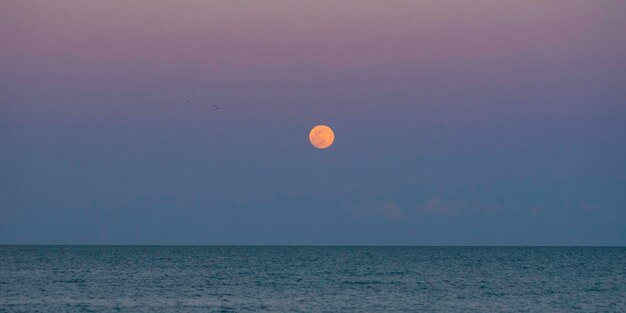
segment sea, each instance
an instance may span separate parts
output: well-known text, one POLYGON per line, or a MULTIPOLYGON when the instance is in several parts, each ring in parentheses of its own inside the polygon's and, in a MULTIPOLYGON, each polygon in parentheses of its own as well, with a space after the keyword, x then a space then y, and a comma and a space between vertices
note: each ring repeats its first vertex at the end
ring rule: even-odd
POLYGON ((297 246, 68 246, 0 245, 0 312, 626 312, 626 247, 401 247, 297 246))

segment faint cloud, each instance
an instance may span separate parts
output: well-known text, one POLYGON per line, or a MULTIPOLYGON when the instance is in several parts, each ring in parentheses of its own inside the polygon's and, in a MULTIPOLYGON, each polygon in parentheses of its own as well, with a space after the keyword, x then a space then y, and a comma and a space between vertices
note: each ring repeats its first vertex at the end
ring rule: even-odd
MULTIPOLYGON (((503 203, 485 203, 448 200, 434 197, 420 205, 415 209, 415 205, 409 206, 410 212, 406 207, 402 208, 396 201, 368 201, 355 206, 350 207, 349 211, 352 218, 359 219, 357 218, 373 217, 384 218, 392 220, 396 220, 406 218, 406 211, 421 216, 454 216, 469 212, 485 214, 495 214, 503 209, 503 203)), ((540 215, 544 208, 538 205, 534 205, 527 208, 532 215, 540 215)))
POLYGON ((586 201, 584 202, 579 203, 579 208, 586 211, 598 211, 599 209, 600 208, 596 205, 586 201))
POLYGON ((399 209, 399 208, 396 204, 392 202, 388 202, 383 205, 382 208, 383 211, 386 216, 393 219, 398 219, 403 217, 403 211, 399 209))
POLYGON ((454 201, 445 201, 437 198, 433 198, 425 204, 417 209, 417 214, 432 215, 445 215, 443 216, 457 215, 468 207, 466 203, 461 201, 458 202, 454 201))
POLYGON ((543 210, 542 206, 534 205, 530 207, 529 210, 532 216, 533 215, 539 215, 543 210))
POLYGON ((386 217, 384 218, 395 220, 400 219, 404 217, 404 213, 395 202, 391 201, 373 201, 371 202, 366 202, 361 205, 353 207, 351 211, 351 216, 354 218, 359 218, 369 216, 386 217))

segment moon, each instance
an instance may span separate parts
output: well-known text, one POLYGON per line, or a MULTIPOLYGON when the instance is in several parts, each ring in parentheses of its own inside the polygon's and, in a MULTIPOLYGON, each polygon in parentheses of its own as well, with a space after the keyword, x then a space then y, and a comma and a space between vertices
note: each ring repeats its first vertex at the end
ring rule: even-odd
POLYGON ((329 126, 323 125, 318 125, 313 127, 309 134, 310 141, 313 146, 319 149, 325 149, 329 147, 333 144, 335 136, 333 130, 329 126))

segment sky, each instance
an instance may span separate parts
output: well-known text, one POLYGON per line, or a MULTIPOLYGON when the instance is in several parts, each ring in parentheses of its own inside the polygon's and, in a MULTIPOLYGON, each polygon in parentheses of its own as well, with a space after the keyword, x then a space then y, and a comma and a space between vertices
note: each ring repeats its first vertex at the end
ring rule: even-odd
POLYGON ((626 2, 620 0, 476 1, 274 1, 119 1, 0 1, 0 244, 365 245, 626 245, 626 18, 626 2), (317 124, 327 124, 335 131, 335 143, 325 151, 313 148, 307 133, 317 124))

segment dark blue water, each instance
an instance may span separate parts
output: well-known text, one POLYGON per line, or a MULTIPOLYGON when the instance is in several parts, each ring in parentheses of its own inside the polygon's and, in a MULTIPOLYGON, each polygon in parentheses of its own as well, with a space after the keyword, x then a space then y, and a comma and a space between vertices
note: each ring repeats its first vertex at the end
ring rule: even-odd
POLYGON ((0 246, 0 312, 271 312, 389 312, 412 311, 441 312, 626 312, 626 248, 408 247, 179 247, 141 246, 0 246))

